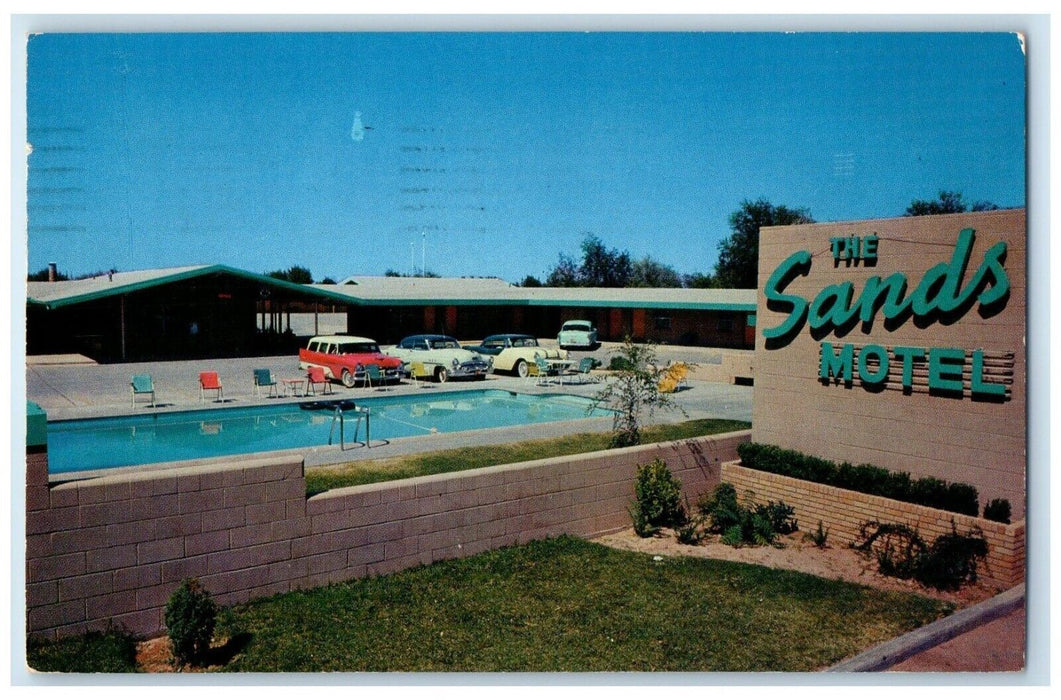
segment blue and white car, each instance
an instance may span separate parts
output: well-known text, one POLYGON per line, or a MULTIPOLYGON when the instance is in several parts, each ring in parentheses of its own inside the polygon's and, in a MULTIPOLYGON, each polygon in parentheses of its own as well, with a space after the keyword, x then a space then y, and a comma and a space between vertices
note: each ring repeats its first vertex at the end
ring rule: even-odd
POLYGON ((594 349, 598 346, 597 335, 597 330, 588 320, 569 320, 564 322, 558 334, 558 343, 561 349, 576 348, 594 349))
POLYGON ((478 353, 462 348, 456 339, 446 335, 430 334, 422 334, 405 337, 396 346, 387 349, 387 354, 397 357, 403 361, 406 375, 410 375, 412 363, 419 362, 424 364, 425 371, 440 384, 450 378, 470 377, 477 379, 484 379, 491 369, 492 361, 484 358, 478 353))

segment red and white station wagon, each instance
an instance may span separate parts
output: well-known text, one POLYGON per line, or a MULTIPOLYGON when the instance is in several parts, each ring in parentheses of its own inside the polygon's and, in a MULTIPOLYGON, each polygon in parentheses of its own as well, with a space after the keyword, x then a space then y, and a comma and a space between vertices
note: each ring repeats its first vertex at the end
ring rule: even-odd
POLYGON ((384 379, 390 381, 399 381, 403 362, 398 358, 383 354, 375 341, 367 338, 341 335, 312 337, 306 347, 299 350, 299 368, 306 371, 311 367, 321 367, 328 378, 341 381, 348 388, 367 379, 367 366, 371 364, 377 365, 384 379))

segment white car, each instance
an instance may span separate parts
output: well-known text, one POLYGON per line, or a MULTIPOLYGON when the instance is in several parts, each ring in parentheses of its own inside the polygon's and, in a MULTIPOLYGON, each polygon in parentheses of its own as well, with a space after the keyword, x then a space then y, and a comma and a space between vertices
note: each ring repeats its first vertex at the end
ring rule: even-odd
POLYGON ((535 357, 565 359, 568 354, 564 351, 540 346, 535 336, 524 334, 497 334, 486 337, 479 346, 465 346, 471 351, 493 358, 493 370, 499 372, 511 372, 521 377, 525 377, 529 374, 528 365, 535 363, 535 357))
POLYGON ((597 335, 597 330, 588 320, 570 320, 563 323, 557 338, 559 346, 563 349, 572 348, 585 348, 594 349, 598 346, 597 335))
POLYGON ((425 370, 437 381, 441 383, 452 377, 470 377, 483 380, 490 371, 492 363, 477 353, 462 348, 456 339, 449 336, 432 334, 423 334, 405 337, 395 346, 386 349, 387 354, 397 357, 404 362, 406 375, 411 372, 410 363, 419 362, 425 364, 425 370))

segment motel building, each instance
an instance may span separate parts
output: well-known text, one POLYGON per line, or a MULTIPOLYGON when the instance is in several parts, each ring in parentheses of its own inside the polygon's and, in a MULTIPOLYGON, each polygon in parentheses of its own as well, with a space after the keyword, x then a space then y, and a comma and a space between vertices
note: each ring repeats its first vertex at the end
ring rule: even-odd
POLYGON ((526 332, 550 339, 567 318, 586 318, 596 324, 602 340, 643 339, 677 344, 753 349, 754 396, 752 429, 684 440, 306 495, 305 466, 297 453, 224 458, 189 467, 60 480, 48 474, 47 417, 31 408, 27 421, 27 631, 53 637, 117 624, 144 636, 161 630, 164 603, 183 578, 196 576, 221 604, 393 571, 561 533, 589 538, 627 528, 637 465, 663 458, 692 500, 724 481, 764 499, 790 503, 805 530, 823 521, 832 542, 851 542, 861 521, 902 522, 919 529, 926 539, 953 531, 982 530, 990 549, 979 578, 1002 592, 1024 582, 1026 485, 1026 211, 1016 210, 777 227, 761 231, 758 290, 644 290, 524 289, 497 281, 358 277, 343 285, 294 285, 223 265, 124 273, 83 281, 30 284, 27 309, 29 354, 76 352, 111 362, 274 353, 291 335, 293 315, 318 325, 323 314, 344 314, 347 331, 388 343, 412 333, 441 332, 466 340, 498 332, 526 332), (737 447, 752 441, 842 463, 861 464, 976 487, 980 503, 1006 498, 1013 510, 1008 524, 761 472, 741 464, 737 447))
POLYGON ((219 264, 157 270, 117 272, 83 280, 27 283, 27 355, 80 353, 102 363, 293 354, 308 336, 315 335, 338 315, 342 332, 374 339, 381 344, 394 344, 407 335, 436 332, 467 341, 498 333, 528 333, 540 338, 555 338, 563 322, 573 319, 587 319, 597 327, 599 341, 622 341, 628 335, 637 341, 750 350, 754 346, 755 290, 536 288, 517 287, 495 278, 434 278, 354 277, 338 285, 299 285, 219 264))

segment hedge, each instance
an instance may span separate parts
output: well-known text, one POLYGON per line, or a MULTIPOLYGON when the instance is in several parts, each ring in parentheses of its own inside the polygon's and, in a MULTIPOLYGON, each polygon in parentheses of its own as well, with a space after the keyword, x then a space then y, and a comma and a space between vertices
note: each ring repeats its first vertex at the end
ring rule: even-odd
POLYGON ((831 461, 770 445, 743 442, 737 449, 743 466, 758 470, 878 496, 976 517, 979 513, 979 496, 976 488, 966 483, 951 483, 931 477, 912 479, 909 473, 891 471, 869 464, 853 465, 846 462, 838 464, 831 461))

